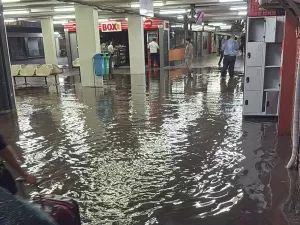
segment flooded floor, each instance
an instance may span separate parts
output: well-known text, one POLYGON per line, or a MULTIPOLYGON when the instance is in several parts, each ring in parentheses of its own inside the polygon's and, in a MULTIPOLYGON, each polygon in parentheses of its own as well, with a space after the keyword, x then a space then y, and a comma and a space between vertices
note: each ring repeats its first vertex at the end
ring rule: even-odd
POLYGON ((276 132, 277 123, 275 119, 261 120, 253 119, 244 120, 242 116, 243 87, 241 74, 237 73, 234 78, 220 79, 218 68, 195 69, 195 75, 193 79, 186 77, 182 69, 149 72, 146 76, 146 85, 142 83, 130 85, 130 76, 116 75, 115 85, 110 85, 104 89, 82 88, 76 81, 75 77, 60 78, 61 85, 57 88, 22 88, 15 91, 19 117, 9 116, 0 117, 1 127, 0 132, 4 134, 23 157, 25 164, 29 171, 49 180, 42 185, 43 193, 55 193, 73 197, 79 201, 84 224, 93 225, 131 225, 135 224, 184 225, 274 225, 299 224, 297 195, 299 187, 296 173, 288 174, 284 167, 291 151, 288 138, 277 139, 276 132))

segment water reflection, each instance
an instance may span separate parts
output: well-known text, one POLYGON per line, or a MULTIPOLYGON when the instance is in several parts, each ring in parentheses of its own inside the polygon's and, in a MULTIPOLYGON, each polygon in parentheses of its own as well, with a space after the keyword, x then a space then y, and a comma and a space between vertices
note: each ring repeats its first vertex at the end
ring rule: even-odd
POLYGON ((9 124, 4 125, 11 133, 18 132, 13 138, 17 142, 25 160, 25 165, 40 176, 49 177, 53 174, 60 174, 43 185, 43 191, 49 193, 58 193, 73 197, 79 200, 83 217, 84 224, 129 224, 170 224, 175 225, 202 224, 268 224, 262 214, 272 207, 272 188, 270 184, 271 173, 278 159, 275 152, 276 144, 276 122, 244 121, 241 114, 243 97, 241 89, 242 78, 238 76, 232 78, 220 79, 218 70, 213 68, 196 69, 194 78, 185 77, 183 69, 168 71, 154 71, 141 76, 118 75, 115 80, 116 85, 104 89, 82 88, 72 83, 72 79, 68 78, 66 85, 61 86, 58 93, 37 91, 17 93, 18 113, 18 128, 9 124))

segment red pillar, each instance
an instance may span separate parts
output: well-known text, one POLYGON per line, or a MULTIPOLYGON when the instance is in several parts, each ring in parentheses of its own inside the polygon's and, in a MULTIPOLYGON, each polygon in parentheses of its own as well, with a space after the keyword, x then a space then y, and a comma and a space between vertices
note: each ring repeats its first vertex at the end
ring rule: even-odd
POLYGON ((290 136, 291 134, 292 123, 293 113, 294 97, 295 83, 295 76, 297 69, 297 65, 298 60, 296 59, 298 55, 298 50, 296 35, 296 26, 288 15, 286 15, 286 18, 284 32, 284 39, 282 49, 283 47, 282 57, 281 78, 281 82, 280 103, 279 107, 278 128, 278 136, 290 136))

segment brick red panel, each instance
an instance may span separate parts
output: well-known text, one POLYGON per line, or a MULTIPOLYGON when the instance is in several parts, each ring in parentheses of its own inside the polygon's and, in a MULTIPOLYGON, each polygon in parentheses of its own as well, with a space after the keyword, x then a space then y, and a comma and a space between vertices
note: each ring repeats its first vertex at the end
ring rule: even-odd
POLYGON ((259 8, 259 0, 248 0, 248 16, 256 17, 257 16, 272 16, 276 15, 276 10, 264 10, 259 8))

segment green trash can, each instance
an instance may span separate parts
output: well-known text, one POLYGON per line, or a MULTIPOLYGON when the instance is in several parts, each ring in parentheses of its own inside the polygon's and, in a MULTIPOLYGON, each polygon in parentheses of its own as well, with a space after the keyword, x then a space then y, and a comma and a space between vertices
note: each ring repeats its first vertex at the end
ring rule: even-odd
POLYGON ((105 73, 103 74, 108 75, 109 75, 110 71, 110 56, 106 54, 103 54, 104 60, 105 73))

